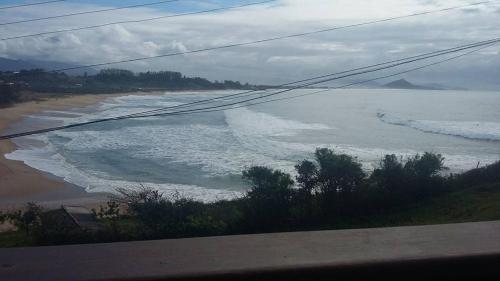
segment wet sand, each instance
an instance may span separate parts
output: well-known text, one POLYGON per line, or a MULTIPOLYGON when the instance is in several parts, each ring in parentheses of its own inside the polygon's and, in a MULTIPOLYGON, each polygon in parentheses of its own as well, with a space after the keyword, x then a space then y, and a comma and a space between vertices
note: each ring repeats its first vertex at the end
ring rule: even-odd
MULTIPOLYGON (((12 141, 6 140, 0 140, 0 208, 10 208, 19 206, 28 202, 35 202, 48 207, 57 207, 62 204, 79 205, 83 205, 91 207, 99 205, 106 201, 106 194, 101 194, 87 193, 82 188, 68 184, 61 179, 52 176, 32 168, 19 161, 7 160, 4 155, 15 150, 16 146, 12 141)), ((99 103, 105 99, 111 97, 123 96, 129 94, 111 94, 107 95, 79 95, 56 98, 49 98, 43 101, 35 101, 17 104, 13 106, 5 108, 0 108, 0 135, 6 134, 13 124, 19 121, 25 116, 47 110, 67 110, 72 108, 83 107, 99 103)), ((24 129, 28 130, 37 128, 16 128, 16 131, 20 129, 24 129)))

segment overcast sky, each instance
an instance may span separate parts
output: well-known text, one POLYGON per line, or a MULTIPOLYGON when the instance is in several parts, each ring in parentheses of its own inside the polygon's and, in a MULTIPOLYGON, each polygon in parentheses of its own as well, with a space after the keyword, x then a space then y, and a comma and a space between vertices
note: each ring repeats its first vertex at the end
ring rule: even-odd
MULTIPOLYGON (((272 3, 215 13, 172 18, 140 23, 114 25, 96 29, 70 32, 40 37, 0 41, 0 56, 15 59, 30 59, 47 60, 80 64, 89 64, 162 54, 262 39, 271 37, 304 32, 471 3, 471 1, 449 0, 279 0, 272 3)), ((135 71, 154 70, 167 70, 180 71, 187 75, 204 77, 214 80, 229 79, 261 84, 277 84, 351 68, 493 38, 500 37, 500 2, 463 9, 336 31, 314 35, 216 51, 116 65, 111 67, 131 69, 135 71)), ((103 13, 89 14, 66 18, 4 26, 0 26, 0 37, 5 37, 118 21, 146 18, 182 12, 193 11, 260 1, 256 0, 221 0, 185 1, 103 13)), ((500 89, 500 44, 462 59, 410 74, 402 77, 420 83, 438 83, 475 89, 500 89)), ((155 1, 151 0, 102 1, 92 0, 69 0, 64 2, 13 9, 0 10, 0 22, 4 22, 155 1)), ((3 0, 1 4, 8 5, 30 2, 3 0)), ((370 74, 360 79, 374 77, 370 74)))

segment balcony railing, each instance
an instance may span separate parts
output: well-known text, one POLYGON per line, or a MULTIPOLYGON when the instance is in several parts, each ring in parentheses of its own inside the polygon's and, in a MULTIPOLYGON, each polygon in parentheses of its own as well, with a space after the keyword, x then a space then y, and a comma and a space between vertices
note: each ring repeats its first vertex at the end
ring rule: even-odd
POLYGON ((342 280, 346 279, 365 280, 441 280, 452 278, 456 280, 481 280, 487 275, 498 275, 496 280, 500 280, 500 221, 488 222, 425 226, 349 230, 248 235, 119 243, 4 249, 0 249, 0 280, 183 280, 201 279, 212 280, 342 280))

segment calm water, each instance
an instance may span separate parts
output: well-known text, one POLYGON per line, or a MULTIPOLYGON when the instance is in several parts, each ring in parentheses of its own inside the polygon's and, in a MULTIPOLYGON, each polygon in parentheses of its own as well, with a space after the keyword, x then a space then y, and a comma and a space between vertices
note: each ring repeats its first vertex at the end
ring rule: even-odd
MULTIPOLYGON (((264 165, 292 172, 297 161, 310 157, 316 147, 329 147, 341 152, 357 156, 367 170, 373 169, 384 154, 393 153, 404 156, 426 151, 442 153, 451 172, 475 167, 479 161, 483 165, 500 159, 500 92, 379 90, 338 90, 332 92, 222 112, 118 121, 52 133, 18 141, 22 148, 10 154, 8 158, 26 161, 28 165, 64 178, 66 181, 85 187, 89 191, 111 191, 118 187, 135 187, 142 184, 167 191, 178 191, 183 195, 205 200, 228 198, 242 193, 246 189, 240 178, 241 170, 253 165, 264 165)), ((161 96, 132 96, 110 99, 94 108, 76 109, 69 112, 44 112, 25 121, 62 122, 69 123, 130 113, 189 102, 217 95, 227 95, 234 91, 194 93, 167 93, 161 96)), ((313 90, 303 90, 291 95, 304 93, 313 90)))

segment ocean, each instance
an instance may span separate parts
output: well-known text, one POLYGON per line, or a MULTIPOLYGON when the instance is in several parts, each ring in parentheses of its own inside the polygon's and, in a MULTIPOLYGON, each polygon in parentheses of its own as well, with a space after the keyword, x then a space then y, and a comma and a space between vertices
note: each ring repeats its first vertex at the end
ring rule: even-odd
MULTIPOLYGON (((316 147, 329 147, 340 153, 346 153, 357 157, 367 171, 373 170, 385 154, 394 154, 404 157, 425 152, 442 153, 449 172, 459 172, 500 160, 500 92, 398 90, 376 89, 344 89, 293 99, 217 112, 114 121, 17 139, 18 150, 5 156, 10 159, 23 161, 31 167, 54 175, 91 192, 112 192, 118 188, 136 188, 142 185, 161 190, 166 194, 175 193, 198 200, 209 201, 234 198, 243 194, 248 187, 241 179, 241 171, 254 165, 263 165, 294 174, 294 165, 300 160, 312 158, 316 147)), ((35 123, 39 126, 65 124, 121 115, 191 102, 207 98, 232 94, 236 91, 214 91, 210 92, 167 92, 161 95, 131 95, 109 99, 95 106, 64 111, 48 111, 27 117, 17 125, 19 129, 35 123)), ((287 94, 291 96, 307 93, 315 90, 299 90, 287 94)))

